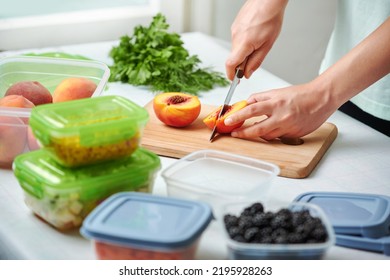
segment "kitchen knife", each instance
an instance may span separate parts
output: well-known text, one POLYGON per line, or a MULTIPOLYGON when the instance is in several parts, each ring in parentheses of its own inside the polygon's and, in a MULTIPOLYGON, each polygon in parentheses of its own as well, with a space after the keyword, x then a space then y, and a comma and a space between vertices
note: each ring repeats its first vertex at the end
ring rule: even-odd
POLYGON ((217 120, 228 110, 231 99, 236 88, 239 83, 241 78, 244 76, 244 72, 247 60, 247 57, 236 69, 235 75, 228 92, 223 105, 216 119, 216 121, 211 134, 209 141, 212 142, 217 132, 216 130, 217 128, 217 120))

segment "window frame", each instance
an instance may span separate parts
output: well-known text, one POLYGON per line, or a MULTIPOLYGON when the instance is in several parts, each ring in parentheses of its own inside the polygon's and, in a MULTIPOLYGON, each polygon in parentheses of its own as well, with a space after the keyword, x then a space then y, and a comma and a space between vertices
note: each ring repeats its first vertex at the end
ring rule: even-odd
POLYGON ((117 7, 113 8, 61 13, 47 15, 43 15, 6 19, 0 19, 0 50, 12 50, 47 47, 94 42, 116 40, 125 34, 130 34, 135 26, 140 24, 144 25, 149 24, 153 16, 160 11, 167 16, 172 31, 177 32, 183 32, 186 25, 186 19, 185 12, 190 0, 151 0, 149 6, 117 7))

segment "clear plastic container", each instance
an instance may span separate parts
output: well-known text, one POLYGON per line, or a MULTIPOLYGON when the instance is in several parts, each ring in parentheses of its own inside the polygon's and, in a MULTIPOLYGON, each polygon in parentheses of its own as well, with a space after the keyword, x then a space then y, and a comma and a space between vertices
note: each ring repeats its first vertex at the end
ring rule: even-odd
POLYGON ((259 200, 266 201, 273 180, 279 173, 279 167, 271 163, 251 158, 223 152, 212 150, 201 150, 190 154, 182 158, 165 169, 161 174, 167 185, 167 192, 169 196, 195 200, 200 200, 208 203, 212 206, 215 216, 218 217, 218 213, 222 208, 226 204, 234 202, 259 200))
POLYGON ((20 155, 15 159, 13 169, 16 177, 24 192, 25 203, 35 214, 59 230, 66 230, 79 227, 86 216, 100 203, 112 194, 123 191, 152 192, 152 188, 156 174, 160 167, 160 160, 157 155, 145 149, 139 148, 129 157, 99 164, 76 168, 67 168, 60 165, 52 158, 52 154, 44 148, 20 155))
POLYGON ((55 155, 55 159, 61 164, 68 167, 75 167, 88 165, 129 156, 138 148, 143 129, 148 120, 149 116, 146 110, 126 98, 118 96, 101 96, 99 97, 91 98, 38 106, 33 108, 30 119, 30 125, 35 136, 41 145, 48 148, 55 155))
POLYGON ((284 260, 289 259, 322 259, 326 253, 335 243, 335 237, 334 230, 328 219, 322 210, 315 205, 307 203, 293 202, 287 208, 294 212, 308 210, 311 216, 320 219, 326 230, 327 234, 327 238, 324 242, 314 243, 279 244, 249 243, 241 242, 231 239, 225 226, 223 217, 227 214, 234 215, 238 217, 243 210, 251 204, 245 203, 235 203, 225 206, 219 221, 220 226, 225 236, 228 249, 228 253, 229 259, 244 259, 248 260, 259 259, 269 259, 271 260, 280 259, 284 260))
MULTIPOLYGON (((25 81, 38 81, 52 93, 56 87, 63 79, 71 77, 82 77, 87 78, 95 82, 97 86, 93 96, 99 96, 106 85, 110 73, 109 69, 105 64, 95 61, 86 61, 67 59, 21 56, 11 56, 0 59, 0 98, 4 97, 4 95, 9 87, 18 82, 25 81)), ((0 107, 0 168, 11 168, 14 158, 19 154, 37 149, 39 146, 33 134, 28 127, 29 120, 32 108, 0 107)))
POLYGON ((110 71, 107 65, 98 61, 61 58, 40 57, 22 56, 10 56, 0 59, 0 97, 3 97, 8 88, 14 84, 21 81, 37 81, 40 83, 52 93, 61 81, 67 78, 74 77, 79 77, 86 78, 93 81, 98 85, 93 95, 94 96, 100 95, 103 91, 110 75, 110 71))
POLYGON ((28 125, 30 113, 30 109, 0 107, 0 168, 4 168, 11 169, 13 161, 15 157, 22 153, 37 149, 39 146, 28 125))
POLYGON ((126 260, 187 260, 194 259, 200 238, 212 219, 211 207, 204 203, 146 194, 130 192, 124 192, 113 195, 96 208, 84 221, 80 231, 83 236, 93 241, 97 259, 126 260))

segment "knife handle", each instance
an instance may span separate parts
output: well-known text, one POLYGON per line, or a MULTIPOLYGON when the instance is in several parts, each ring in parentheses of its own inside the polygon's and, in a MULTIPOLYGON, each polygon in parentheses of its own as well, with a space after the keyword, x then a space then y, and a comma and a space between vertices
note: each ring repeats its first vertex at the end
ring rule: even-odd
POLYGON ((244 61, 236 68, 236 76, 240 79, 244 76, 244 72, 248 58, 247 56, 244 61))

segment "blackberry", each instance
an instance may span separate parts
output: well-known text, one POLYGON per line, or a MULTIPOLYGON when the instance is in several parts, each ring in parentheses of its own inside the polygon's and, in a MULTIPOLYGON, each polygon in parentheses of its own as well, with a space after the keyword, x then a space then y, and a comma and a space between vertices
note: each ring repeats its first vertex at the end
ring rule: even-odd
POLYGON ((293 225, 292 220, 292 216, 284 213, 278 213, 280 214, 276 214, 274 218, 271 220, 270 224, 273 229, 275 229, 282 228, 287 230, 291 229, 293 225))
POLYGON ((288 235, 288 243, 293 244, 301 243, 305 243, 306 239, 304 236, 298 233, 294 232, 293 232, 288 235))
POLYGON ((258 233, 258 236, 261 238, 263 238, 267 236, 271 236, 271 235, 273 231, 274 230, 270 227, 267 227, 260 229, 258 233))
POLYGON ((310 227, 305 226, 305 224, 304 224, 297 226, 294 231, 294 233, 295 233, 299 235, 300 235, 303 240, 306 240, 307 238, 310 234, 312 230, 312 228, 310 227))
POLYGON ((243 210, 238 217, 227 213, 224 217, 225 226, 230 237, 235 241, 249 243, 276 244, 287 244, 314 243, 325 242, 328 237, 326 229, 319 218, 311 216, 310 211, 306 210, 293 212, 290 209, 284 208, 276 212, 264 211, 264 206, 260 203, 254 203, 243 210))
POLYGON ((287 244, 288 242, 288 235, 284 235, 286 236, 279 236, 274 239, 273 238, 273 243, 278 244, 287 244))
POLYGON ((271 217, 265 213, 257 213, 252 217, 252 221, 253 225, 258 227, 261 228, 266 227, 270 225, 270 220, 271 222, 272 217, 271 217))
POLYGON ((232 226, 228 228, 227 227, 227 231, 230 237, 232 238, 242 233, 241 229, 237 226, 232 226))
POLYGON ((291 218, 292 218, 293 214, 294 213, 290 210, 286 208, 283 208, 278 211, 276 213, 277 216, 285 216, 291 218))
POLYGON ((241 211, 240 217, 245 216, 252 216, 251 210, 250 207, 245 208, 242 212, 241 211))
POLYGON ((251 227, 247 229, 246 230, 244 234, 244 237, 247 242, 249 242, 253 240, 256 236, 259 231, 260 230, 256 227, 251 227))
POLYGON ((232 226, 237 226, 238 224, 238 217, 237 217, 233 215, 228 214, 224 216, 224 219, 225 227, 228 228, 232 226))
POLYGON ((305 210, 305 212, 302 211, 298 212, 294 212, 292 216, 292 222, 294 227, 300 226, 301 225, 305 223, 308 217, 307 218, 306 212, 309 212, 305 210))
POLYGON ((320 218, 316 217, 312 217, 311 220, 311 221, 314 225, 316 227, 320 227, 322 226, 322 222, 320 218))
POLYGON ((279 237, 282 237, 287 238, 287 237, 289 233, 289 232, 282 228, 277 228, 279 229, 274 229, 272 233, 271 234, 272 239, 275 240, 279 237))
POLYGON ((263 213, 264 209, 264 208, 262 204, 263 203, 257 202, 246 208, 245 208, 243 212, 247 213, 251 216, 255 215, 257 213, 263 213))
POLYGON ((253 226, 252 219, 250 216, 241 215, 238 220, 238 227, 242 229, 247 229, 253 226))
POLYGON ((271 236, 264 236, 259 242, 259 243, 266 244, 272 244, 273 242, 273 240, 271 236))
POLYGON ((326 230, 323 226, 318 226, 320 227, 316 227, 311 233, 310 236, 315 240, 318 242, 325 242, 328 236, 326 230))
POLYGON ((247 242, 245 238, 241 235, 236 235, 236 236, 232 238, 234 240, 238 242, 241 242, 246 243, 247 242))

